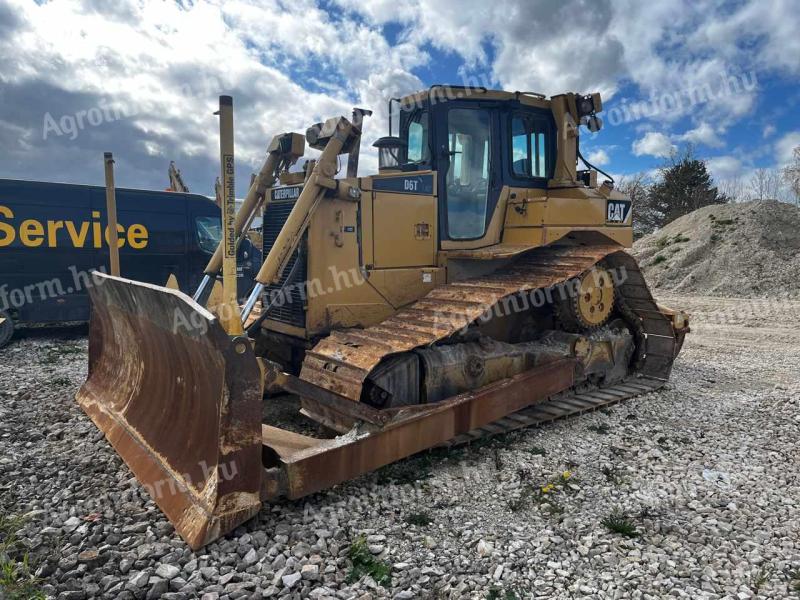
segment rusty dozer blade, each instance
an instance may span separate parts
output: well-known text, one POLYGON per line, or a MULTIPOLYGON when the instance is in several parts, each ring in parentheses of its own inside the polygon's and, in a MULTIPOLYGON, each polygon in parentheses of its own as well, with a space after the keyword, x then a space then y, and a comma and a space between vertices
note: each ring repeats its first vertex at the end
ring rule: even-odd
POLYGON ((99 427, 187 544, 196 550, 255 515, 261 507, 260 492, 262 482, 261 379, 259 366, 247 339, 229 339, 214 316, 180 291, 97 273, 90 294, 92 306, 89 347, 89 377, 76 396, 81 407, 99 427))

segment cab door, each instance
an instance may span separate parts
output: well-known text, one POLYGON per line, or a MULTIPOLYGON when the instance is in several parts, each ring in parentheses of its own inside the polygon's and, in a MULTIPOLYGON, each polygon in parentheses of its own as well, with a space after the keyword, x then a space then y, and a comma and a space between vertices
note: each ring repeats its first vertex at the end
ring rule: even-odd
POLYGON ((463 242, 479 240, 485 236, 502 188, 499 154, 499 115, 497 110, 489 104, 473 102, 467 103, 451 103, 441 108, 438 124, 439 136, 438 161, 440 177, 439 185, 440 231, 442 241, 463 242))

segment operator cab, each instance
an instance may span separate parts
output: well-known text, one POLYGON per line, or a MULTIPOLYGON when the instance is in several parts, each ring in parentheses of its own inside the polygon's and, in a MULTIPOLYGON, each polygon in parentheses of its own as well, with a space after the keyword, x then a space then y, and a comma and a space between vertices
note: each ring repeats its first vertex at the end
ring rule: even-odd
POLYGON ((390 101, 390 135, 393 118, 399 116, 399 135, 378 139, 381 172, 438 172, 440 239, 463 241, 480 239, 484 236, 504 185, 519 188, 546 188, 553 175, 556 152, 556 127, 549 101, 539 94, 501 92, 477 88, 463 88, 452 86, 435 86, 426 91, 390 101))

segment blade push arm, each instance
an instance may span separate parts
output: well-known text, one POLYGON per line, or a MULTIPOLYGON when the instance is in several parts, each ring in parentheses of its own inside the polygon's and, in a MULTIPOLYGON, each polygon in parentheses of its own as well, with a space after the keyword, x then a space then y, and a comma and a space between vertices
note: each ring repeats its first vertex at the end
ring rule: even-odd
MULTIPOLYGON (((337 182, 334 178, 337 168, 337 159, 338 155, 349 150, 355 130, 352 124, 344 117, 340 117, 327 120, 314 135, 314 139, 325 139, 325 144, 321 154, 298 199, 265 259, 256 277, 256 285, 242 310, 242 319, 246 320, 266 286, 277 281, 282 271, 297 248, 304 232, 316 208, 326 192, 337 190, 337 182)), ((319 146, 318 141, 311 144, 319 146)), ((307 138, 311 135, 309 131, 307 138)))
MULTIPOLYGON (((249 227, 261 206, 268 202, 266 191, 272 187, 280 171, 292 164, 303 154, 304 148, 302 137, 298 134, 286 133, 275 136, 268 147, 266 160, 256 176, 240 209, 237 213, 234 226, 237 239, 237 247, 243 233, 249 227)), ((204 270, 205 276, 194 297, 195 301, 200 301, 209 283, 220 271, 222 267, 222 249, 221 242, 204 270)))

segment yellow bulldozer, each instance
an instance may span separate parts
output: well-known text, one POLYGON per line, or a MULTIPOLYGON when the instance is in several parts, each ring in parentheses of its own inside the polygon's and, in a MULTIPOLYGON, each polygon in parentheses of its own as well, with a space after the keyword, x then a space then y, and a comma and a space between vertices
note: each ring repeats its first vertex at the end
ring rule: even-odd
POLYGON ((92 290, 88 378, 76 397, 191 548, 200 548, 257 514, 264 501, 301 498, 429 448, 466 442, 602 407, 663 386, 689 327, 686 313, 657 306, 634 259, 624 249, 632 244, 632 203, 581 157, 579 129, 600 130, 601 96, 569 93, 554 96, 437 85, 389 102, 389 135, 378 140, 379 173, 358 176, 359 147, 366 109, 316 124, 303 134, 276 135, 238 213, 233 217, 232 119, 230 97, 220 98, 224 237, 193 299, 174 289, 99 274, 92 290), (250 297, 241 305, 235 301, 235 247, 257 212, 262 210, 265 258, 250 297), (320 424, 314 436, 263 422, 271 404, 285 402, 288 394, 298 400, 302 415, 320 424), (306 143, 321 153, 299 167, 306 143), (337 179, 344 156, 348 167, 337 179))

